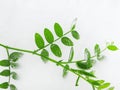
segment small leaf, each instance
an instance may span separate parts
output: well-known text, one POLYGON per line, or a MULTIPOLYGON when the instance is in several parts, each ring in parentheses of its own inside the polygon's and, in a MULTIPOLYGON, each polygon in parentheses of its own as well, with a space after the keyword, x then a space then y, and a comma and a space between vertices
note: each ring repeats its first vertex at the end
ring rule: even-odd
POLYGON ((8 82, 5 82, 0 84, 0 88, 5 89, 7 89, 9 85, 8 82))
POLYGON ((80 61, 76 62, 77 67, 81 69, 89 69, 93 66, 90 64, 89 64, 84 60, 85 61, 80 61))
POLYGON ((78 70, 79 73, 90 77, 95 77, 97 76, 93 76, 95 75, 89 72, 84 71, 86 70, 78 70))
POLYGON ((17 90, 16 86, 12 84, 10 86, 10 90, 17 90))
POLYGON ((91 56, 91 55, 88 49, 86 47, 84 51, 84 56, 85 60, 87 60, 86 64, 88 67, 92 67, 93 61, 92 63, 91 56))
POLYGON ((114 90, 115 87, 111 87, 109 88, 107 89, 109 90, 114 90))
POLYGON ((18 74, 15 72, 11 72, 11 75, 14 80, 17 80, 18 78, 18 74))
POLYGON ((70 52, 68 62, 71 62, 73 59, 74 54, 74 50, 72 46, 70 52))
POLYGON ((6 67, 10 66, 10 61, 8 60, 1 60, 0 62, 0 66, 2 66, 6 67))
POLYGON ((71 32, 73 37, 73 38, 78 39, 76 40, 80 39, 80 36, 78 32, 77 31, 73 31, 71 32))
POLYGON ((17 63, 11 62, 10 66, 15 69, 19 67, 19 64, 17 63))
POLYGON ((97 43, 94 48, 94 52, 97 57, 98 61, 99 60, 101 51, 100 48, 100 47, 97 43))
POLYGON ((109 87, 110 85, 110 83, 104 83, 104 84, 98 87, 98 89, 104 89, 109 87))
POLYGON ((69 46, 73 46, 73 42, 71 41, 72 40, 67 37, 63 37, 61 40, 64 45, 69 46))
POLYGON ((57 23, 54 24, 54 29, 56 34, 58 37, 62 37, 63 35, 63 31, 61 26, 57 23))
POLYGON ((72 32, 74 30, 76 26, 77 18, 75 18, 72 23, 71 30, 72 32))
POLYGON ((86 47, 84 51, 84 56, 85 60, 90 60, 91 56, 91 55, 88 49, 86 47))
POLYGON ((118 47, 114 45, 108 45, 107 48, 112 51, 114 51, 118 50, 118 47))
POLYGON ((67 76, 68 72, 69 65, 65 65, 65 68, 63 70, 63 77, 67 76))
POLYGON ((88 79, 87 81, 93 85, 98 86, 100 86, 101 85, 99 81, 98 80, 88 79))
POLYGON ((44 47, 44 41, 42 37, 39 33, 35 33, 35 42, 38 48, 41 49, 44 47))
POLYGON ((0 75, 3 76, 10 76, 10 70, 2 70, 4 71, 0 72, 0 75))
POLYGON ((47 60, 49 59, 45 58, 46 57, 49 57, 49 52, 45 49, 44 48, 41 52, 41 55, 43 55, 41 57, 41 59, 45 62, 49 61, 47 60), (46 56, 44 57, 42 57, 43 56, 46 56))
POLYGON ((62 56, 62 53, 60 47, 56 44, 52 44, 50 47, 52 52, 55 56, 60 57, 62 56))
POLYGON ((11 61, 16 62, 23 54, 19 52, 15 52, 11 53, 9 57, 11 60, 11 61))
POLYGON ((44 35, 48 43, 52 43, 54 41, 54 37, 52 33, 49 29, 45 28, 44 31, 44 35))
POLYGON ((87 76, 91 77, 95 77, 94 74, 93 74, 90 72, 88 72, 84 70, 79 70, 73 69, 73 71, 81 75, 81 74, 87 76))

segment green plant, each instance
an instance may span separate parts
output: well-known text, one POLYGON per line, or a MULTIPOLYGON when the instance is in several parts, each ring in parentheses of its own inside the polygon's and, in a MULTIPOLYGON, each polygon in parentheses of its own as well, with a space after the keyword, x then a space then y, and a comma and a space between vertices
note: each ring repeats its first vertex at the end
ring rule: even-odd
POLYGON ((0 44, 0 46, 6 49, 7 57, 8 55, 7 59, 3 60, 0 61, 0 66, 8 68, 0 72, 0 75, 3 76, 8 77, 8 81, 0 84, 0 88, 6 89, 10 86, 10 90, 17 90, 16 86, 15 85, 11 83, 11 79, 12 79, 16 80, 17 78, 18 77, 16 72, 14 72, 14 68, 16 68, 20 65, 17 62, 22 55, 24 55, 21 53, 28 53, 36 55, 42 58, 41 59, 42 61, 46 63, 49 61, 56 64, 58 66, 62 67, 63 69, 63 77, 66 77, 68 72, 72 72, 73 74, 77 76, 76 83, 74 84, 78 87, 80 78, 81 78, 87 82, 91 85, 93 90, 104 90, 102 89, 114 90, 114 87, 111 87, 110 83, 103 80, 101 80, 97 79, 93 71, 92 72, 92 68, 97 60, 105 59, 104 58, 101 53, 108 49, 108 50, 115 51, 119 49, 113 44, 115 43, 108 43, 104 49, 101 49, 98 43, 94 47, 94 55, 91 55, 91 54, 88 48, 85 48, 84 53, 84 58, 79 60, 73 60, 74 58, 74 45, 73 40, 66 36, 66 35, 70 33, 71 33, 72 37, 77 40, 80 39, 80 35, 79 34, 76 30, 75 28, 76 26, 76 19, 75 19, 69 31, 65 33, 64 33, 62 28, 60 24, 59 23, 55 23, 54 26, 55 35, 59 38, 55 39, 54 36, 51 31, 47 28, 44 29, 44 34, 45 38, 48 43, 49 44, 45 44, 45 42, 41 35, 39 33, 35 33, 35 43, 38 49, 34 50, 26 50, 12 47, 2 44, 0 44), (61 42, 62 44, 71 48, 70 51, 68 61, 66 62, 62 60, 56 60, 50 57, 48 50, 47 51, 46 47, 50 47, 52 54, 59 58, 62 56, 62 51, 58 44, 57 45, 56 41, 61 40, 61 42), (74 68, 70 67, 70 64, 74 64, 78 67, 74 68), (15 52, 10 53, 10 50, 17 51, 15 52))

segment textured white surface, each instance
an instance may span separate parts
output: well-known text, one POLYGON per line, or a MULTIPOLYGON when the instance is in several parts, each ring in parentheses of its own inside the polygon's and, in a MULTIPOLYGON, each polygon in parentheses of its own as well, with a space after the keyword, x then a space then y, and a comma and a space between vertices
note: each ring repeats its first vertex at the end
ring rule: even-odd
MULTIPOLYGON (((120 48, 120 0, 0 0, 0 43, 3 43, 11 46, 28 49, 36 49, 34 42, 34 37, 33 37, 35 32, 43 33, 43 29, 46 27, 50 28, 52 32, 53 30, 53 26, 54 22, 58 22, 63 26, 64 30, 64 33, 68 31, 72 21, 76 16, 78 18, 77 29, 78 31, 81 35, 81 40, 77 41, 75 41, 75 50, 76 50, 75 54, 75 59, 79 59, 82 56, 84 48, 87 47, 91 50, 93 50, 93 46, 97 43, 101 44, 103 49, 107 41, 114 41, 120 48)), ((27 54, 24 55, 24 56, 19 62, 21 66, 20 68, 16 70, 20 75, 20 80, 14 82, 18 88, 18 90, 92 90, 90 85, 85 82, 81 80, 80 82, 80 86, 79 87, 75 87, 74 85, 76 77, 72 74, 70 73, 66 79, 61 78, 62 73, 62 69, 58 67, 51 63, 45 64, 41 61, 39 57, 34 56, 27 54)), ((119 79, 120 74, 119 70, 120 66, 120 51, 114 52, 107 51, 103 53, 107 56, 105 60, 101 62, 98 62, 94 68, 99 79, 104 79, 107 81, 111 82, 116 88, 115 90, 120 90, 120 77, 119 79)), ((65 51, 70 49, 63 46, 61 46, 64 51, 63 50, 64 54, 63 58, 67 58, 68 54, 67 52, 65 51)), ((5 54, 4 50, 0 47, 0 59, 5 58, 5 54)))

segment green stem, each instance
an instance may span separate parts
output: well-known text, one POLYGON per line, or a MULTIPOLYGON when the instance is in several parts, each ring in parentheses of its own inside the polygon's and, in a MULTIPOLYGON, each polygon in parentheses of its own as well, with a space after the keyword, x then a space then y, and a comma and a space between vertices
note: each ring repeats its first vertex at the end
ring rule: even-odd
MULTIPOLYGON (((21 49, 8 46, 1 44, 0 45, 1 46, 7 49, 8 50, 9 49, 22 52, 34 54, 34 55, 41 56, 46 58, 51 62, 55 63, 57 66, 58 62, 60 67, 61 65, 62 68, 66 68, 65 67, 62 63, 59 63, 59 61, 57 61, 51 58, 47 57, 44 56, 35 52, 34 51, 21 49)), ((78 73, 74 72, 72 68, 68 68, 68 72, 69 71, 76 75, 80 77, 86 81, 90 84, 90 83, 86 78, 79 74, 78 73)), ((8 52, 8 51, 7 50, 7 52, 8 52)), ((8 53, 8 55, 9 55, 9 54, 8 53)), ((10 83, 10 80, 9 81, 10 83)))
POLYGON ((93 84, 92 86, 93 90, 95 90, 95 86, 93 84))
POLYGON ((78 82, 79 82, 80 77, 79 75, 76 81, 75 86, 78 86, 78 82))
MULTIPOLYGON (((60 39, 71 32, 73 30, 70 30, 63 35, 63 36, 58 38, 54 40, 54 42, 58 41, 60 39)), ((35 53, 41 50, 42 49, 36 49, 38 50, 34 50, 34 54, 35 53)), ((44 48, 45 48, 53 43, 50 43, 44 46, 44 48)))
MULTIPOLYGON (((6 50, 9 62, 10 62, 9 53, 9 51, 7 47, 6 50)), ((10 84, 11 78, 11 76, 9 76, 8 81, 9 85, 10 84)), ((9 66, 10 74, 11 72, 11 67, 9 66)))

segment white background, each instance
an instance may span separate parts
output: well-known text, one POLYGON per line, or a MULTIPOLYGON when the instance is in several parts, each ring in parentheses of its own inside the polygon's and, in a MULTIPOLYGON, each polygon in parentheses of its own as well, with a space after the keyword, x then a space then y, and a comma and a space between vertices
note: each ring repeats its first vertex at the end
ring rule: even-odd
MULTIPOLYGON (((105 48, 106 42, 109 42, 114 41, 117 46, 120 47, 120 0, 0 0, 0 43, 6 44, 15 47, 34 50, 36 47, 34 41, 34 32, 38 32, 42 34, 45 27, 50 28, 52 32, 54 32, 53 27, 54 22, 59 22, 62 26, 65 33, 69 30, 72 20, 77 17, 78 19, 77 25, 77 29, 81 36, 81 40, 77 41, 73 39, 75 43, 75 59, 79 59, 83 57, 83 51, 85 47, 89 48, 92 51, 95 44, 97 43, 101 44, 101 48, 105 48)), ((82 80, 80 81, 80 85, 77 87, 74 86, 76 78, 77 77, 70 73, 67 78, 63 79, 62 76, 62 69, 51 63, 44 64, 40 59, 40 57, 37 57, 26 53, 20 61, 19 60, 20 66, 16 71, 20 74, 20 79, 17 81, 13 81, 11 82, 15 83, 18 88, 18 90, 92 90, 90 85, 82 80)), ((120 77, 119 79, 120 74, 119 70, 120 66, 120 51, 112 52, 108 51, 104 51, 104 55, 106 55, 106 59, 104 61, 98 62, 97 63, 93 69, 96 71, 96 74, 99 79, 104 79, 107 81, 111 82, 114 87, 115 85, 115 90, 120 90, 120 77)), ((70 48, 66 47, 61 44, 62 49, 64 54, 63 55, 62 59, 67 59, 69 52, 68 54, 70 48)), ((0 47, 0 59, 2 59, 6 58, 6 54, 4 49, 0 47)), ((1 80, 3 78, 1 77, 0 77, 1 80)))

